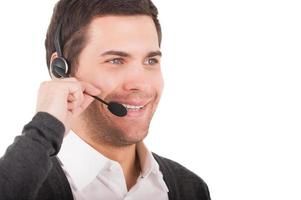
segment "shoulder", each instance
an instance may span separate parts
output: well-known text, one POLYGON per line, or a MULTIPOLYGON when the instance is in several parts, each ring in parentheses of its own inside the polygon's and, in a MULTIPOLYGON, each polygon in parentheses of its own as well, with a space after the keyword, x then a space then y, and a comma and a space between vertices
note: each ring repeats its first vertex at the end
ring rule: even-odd
POLYGON ((158 163, 160 167, 160 170, 167 171, 170 173, 171 173, 177 177, 186 178, 187 178, 192 181, 195 181, 205 184, 205 183, 202 178, 201 178, 193 172, 188 169, 177 162, 174 161, 167 158, 165 158, 154 153, 153 154, 154 157, 158 163))
POLYGON ((165 158, 154 153, 153 154, 153 155, 159 165, 161 171, 163 175, 164 180, 169 188, 170 192, 174 192, 181 196, 184 199, 182 195, 184 195, 188 194, 203 200, 204 199, 209 200, 210 198, 209 190, 207 185, 205 181, 200 177, 193 172, 188 169, 180 164, 174 161, 167 158, 165 158))
POLYGON ((38 200, 49 200, 58 199, 73 200, 73 196, 70 184, 69 183, 64 171, 62 167, 61 168, 61 163, 57 156, 53 156, 51 159, 52 168, 51 168, 46 179, 41 186, 39 190, 35 199, 38 200))

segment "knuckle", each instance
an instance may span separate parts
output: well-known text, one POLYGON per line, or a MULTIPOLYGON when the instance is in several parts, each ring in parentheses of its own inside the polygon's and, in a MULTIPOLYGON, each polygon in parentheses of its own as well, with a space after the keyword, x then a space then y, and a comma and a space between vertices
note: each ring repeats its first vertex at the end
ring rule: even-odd
POLYGON ((76 82, 75 85, 75 86, 77 90, 78 91, 82 91, 82 84, 81 86, 80 82, 76 82))
POLYGON ((73 81, 74 82, 78 80, 74 77, 72 77, 68 78, 69 81, 73 81))

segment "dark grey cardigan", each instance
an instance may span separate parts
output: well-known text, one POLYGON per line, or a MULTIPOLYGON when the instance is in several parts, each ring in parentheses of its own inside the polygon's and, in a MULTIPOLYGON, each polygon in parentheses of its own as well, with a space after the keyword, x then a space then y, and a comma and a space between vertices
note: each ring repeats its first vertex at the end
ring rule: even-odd
MULTIPOLYGON (((58 158, 55 156, 59 150, 63 139, 64 125, 54 117, 47 113, 39 112, 34 117, 31 122, 26 125, 23 130, 22 135, 16 137, 13 144, 9 146, 5 154, 0 160, 0 200, 73 200, 72 192, 68 181, 62 169, 58 158)), ((168 196, 170 200, 210 200, 209 190, 205 182, 198 176, 174 161, 153 154, 159 165, 165 182, 169 190, 168 196)))

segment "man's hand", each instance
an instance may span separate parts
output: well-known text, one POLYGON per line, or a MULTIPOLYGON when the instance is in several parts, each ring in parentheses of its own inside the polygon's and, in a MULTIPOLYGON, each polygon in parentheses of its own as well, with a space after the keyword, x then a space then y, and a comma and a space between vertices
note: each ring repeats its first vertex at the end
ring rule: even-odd
POLYGON ((66 78, 64 79, 54 80, 48 81, 41 83, 39 90, 37 102, 36 112, 46 112, 52 115, 62 122, 65 126, 66 132, 70 131, 68 129, 73 118, 79 116, 88 106, 94 99, 94 98, 86 94, 94 95, 98 95, 101 91, 87 82, 78 81, 78 80, 74 78, 66 78))

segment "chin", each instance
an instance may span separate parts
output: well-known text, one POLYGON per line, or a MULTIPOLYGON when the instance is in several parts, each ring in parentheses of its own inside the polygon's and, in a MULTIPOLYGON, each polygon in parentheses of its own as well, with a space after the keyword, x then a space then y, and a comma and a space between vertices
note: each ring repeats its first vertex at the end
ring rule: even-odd
POLYGON ((123 117, 118 117, 111 114, 107 109, 103 109, 93 102, 86 110, 84 120, 86 123, 89 134, 92 138, 92 139, 97 141, 102 142, 108 143, 115 146, 122 146, 135 144, 140 142, 144 140, 148 133, 148 131, 153 114, 152 110, 148 109, 142 116, 138 117, 129 116, 123 117))
POLYGON ((128 145, 135 144, 139 143, 139 142, 143 141, 148 134, 149 125, 139 126, 132 126, 128 125, 125 127, 119 127, 119 138, 121 142, 128 145))

